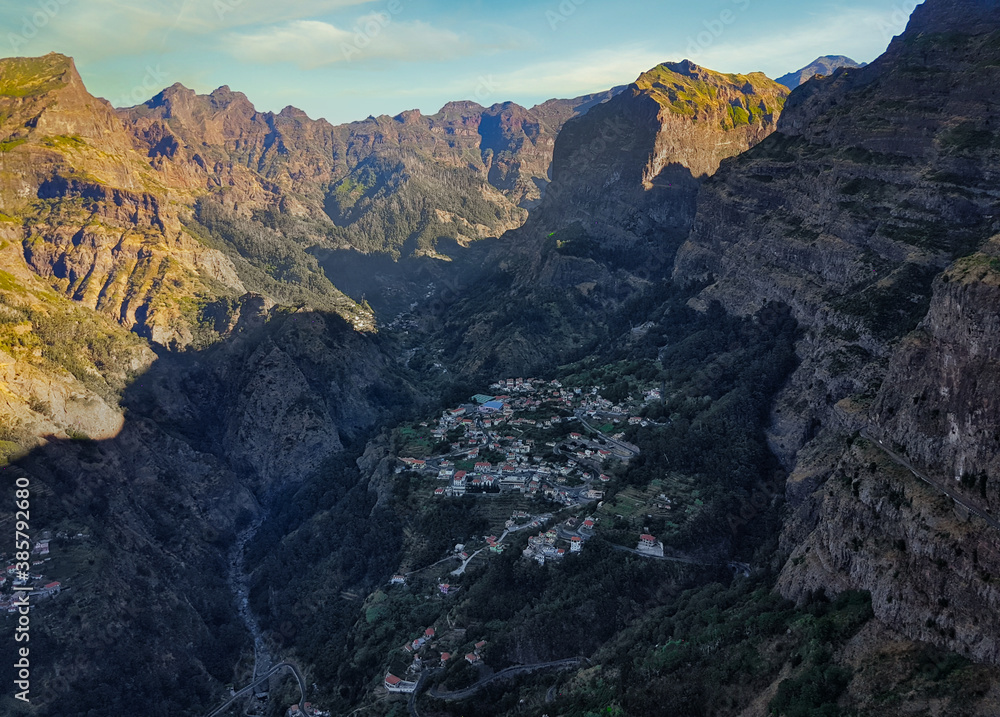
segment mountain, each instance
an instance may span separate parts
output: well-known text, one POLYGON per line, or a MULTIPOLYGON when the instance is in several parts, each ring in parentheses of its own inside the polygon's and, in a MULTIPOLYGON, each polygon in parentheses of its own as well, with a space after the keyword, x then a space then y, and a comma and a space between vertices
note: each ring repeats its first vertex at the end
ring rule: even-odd
MULTIPOLYGON (((414 112, 335 127, 292 109, 263 114, 227 87, 202 97, 176 84, 142 106, 116 111, 86 92, 68 57, 0 61, 0 432, 4 474, 31 486, 32 539, 52 533, 52 557, 30 567, 64 582, 60 594, 32 596, 32 693, 37 714, 208 714, 275 662, 292 663, 299 679, 274 675, 267 702, 235 703, 230 711, 280 715, 308 699, 340 714, 552 714, 897 717, 914 714, 995 715, 999 701, 997 464, 1000 249, 997 193, 998 0, 926 0, 880 59, 787 89, 759 74, 725 75, 685 62, 659 64, 622 90, 533 107, 452 102, 430 118, 414 112), (399 282, 400 320, 374 324, 367 302, 348 300, 330 280, 338 264, 358 292, 399 282), (390 676, 420 674, 419 694, 394 695, 390 676), (506 480, 502 494, 480 486, 506 480)), ((18 517, 9 505, 0 520, 11 531, 18 517)), ((0 712, 19 714, 8 693, 0 712)))
POLYGON ((446 314, 443 333, 454 338, 445 350, 460 355, 469 369, 495 361, 524 373, 573 347, 579 348, 600 333, 602 324, 629 297, 667 271, 676 249, 690 233, 700 185, 727 159, 757 144, 774 131, 788 91, 758 72, 750 75, 722 74, 685 61, 652 67, 614 98, 567 122, 555 143, 551 186, 523 228, 505 235, 485 262, 495 274, 476 283, 501 287, 481 303, 472 301, 467 316, 460 310, 446 314), (552 307, 534 322, 523 324, 510 321, 521 312, 534 315, 540 306, 552 307), (460 329, 460 321, 470 321, 475 329, 460 329))
MULTIPOLYGON (((614 95, 616 90, 569 100, 551 100, 530 111, 508 102, 485 108, 470 102, 451 103, 429 118, 416 111, 336 127, 289 107, 278 114, 257 112, 244 95, 224 87, 204 97, 176 84, 138 107, 118 111, 88 94, 70 58, 51 54, 45 58, 4 60, 0 69, 7 91, 2 125, 8 215, 23 224, 26 262, 39 274, 61 282, 59 290, 163 345, 212 340, 227 322, 225 305, 250 289, 279 302, 334 309, 359 325, 371 325, 373 317, 332 286, 329 276, 354 286, 359 274, 353 269, 356 251, 447 258, 436 250, 440 241, 450 240, 455 252, 468 243, 519 226, 547 183, 554 137, 563 122, 614 95)), ((377 295, 382 287, 376 282, 362 282, 354 296, 377 295)), ((404 291, 407 304, 418 289, 404 291)))
POLYGON ((335 126, 290 107, 277 114, 257 112, 244 94, 223 87, 204 97, 176 84, 139 106, 118 111, 151 166, 173 183, 199 194, 199 205, 220 204, 224 214, 261 218, 269 230, 282 235, 297 264, 311 266, 316 256, 328 278, 358 301, 368 297, 382 316, 389 318, 410 305, 451 270, 447 263, 463 259, 469 243, 499 235, 522 224, 548 184, 554 141, 563 123, 614 96, 621 88, 568 100, 554 99, 530 109, 506 101, 487 108, 469 101, 447 103, 437 114, 427 116, 416 110, 335 126))
POLYGON ((204 230, 193 226, 194 207, 205 191, 158 170, 136 147, 136 142, 109 104, 88 94, 71 59, 52 53, 42 58, 0 60, 0 127, 4 161, 0 183, 5 196, 6 232, 23 247, 23 261, 55 291, 98 311, 157 344, 183 346, 208 339, 226 326, 226 306, 249 289, 275 289, 273 274, 295 273, 305 286, 291 294, 278 292, 275 298, 333 309, 363 325, 372 319, 331 285, 309 256, 286 245, 278 248, 270 236, 245 237, 242 249, 213 243, 204 230), (283 254, 269 274, 249 265, 246 256, 254 250, 267 255, 283 254))
POLYGON ((818 58, 805 67, 797 71, 789 73, 778 78, 777 82, 793 90, 816 75, 829 76, 836 70, 842 68, 855 69, 864 66, 864 63, 860 64, 845 56, 837 55, 827 55, 818 58))
POLYGON ((276 209, 322 222, 329 248, 351 247, 364 251, 433 255, 438 237, 449 237, 464 242, 499 234, 524 222, 525 208, 534 205, 547 181, 554 137, 567 119, 612 96, 615 91, 568 100, 553 100, 530 110, 509 102, 486 107, 468 101, 450 103, 429 117, 416 110, 335 126, 290 107, 277 114, 257 112, 244 94, 223 87, 204 97, 176 84, 140 106, 119 111, 155 168, 189 186, 216 191, 225 205, 249 210, 276 209))
POLYGON ((784 567, 781 584, 784 595, 801 597, 807 590, 858 588, 871 591, 875 616, 891 631, 996 664, 995 622, 989 617, 999 597, 989 577, 1000 557, 982 532, 917 485, 879 449, 876 438, 985 511, 1000 508, 991 485, 996 424, 988 388, 995 380, 991 338, 998 203, 990 189, 997 177, 1000 143, 992 116, 1000 63, 995 39, 1000 28, 996 2, 930 0, 916 9, 907 28, 873 64, 811 81, 792 92, 775 134, 729 164, 704 186, 694 230, 676 258, 674 280, 707 284, 693 301, 702 308, 717 300, 731 312, 747 315, 772 300, 787 304, 807 333, 797 346, 801 363, 778 398, 770 425, 771 445, 791 471, 787 492, 794 512, 785 536, 794 559, 784 567))

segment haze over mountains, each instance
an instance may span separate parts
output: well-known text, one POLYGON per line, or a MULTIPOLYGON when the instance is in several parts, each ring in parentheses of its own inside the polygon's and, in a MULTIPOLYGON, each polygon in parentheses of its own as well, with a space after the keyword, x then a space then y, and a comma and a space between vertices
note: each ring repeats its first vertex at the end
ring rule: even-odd
MULTIPOLYGON (((272 663, 290 660, 312 688, 275 676, 261 714, 278 715, 307 699, 339 714, 403 714, 407 701, 387 691, 388 675, 424 676, 412 707, 425 714, 550 715, 992 715, 1000 702, 1000 553, 992 517, 999 509, 996 315, 1000 309, 1000 127, 1000 4, 995 0, 926 0, 880 58, 865 67, 832 55, 784 78, 721 73, 686 61, 666 62, 607 92, 537 105, 450 103, 430 117, 414 111, 335 126, 292 109, 258 113, 244 95, 224 87, 204 96, 175 84, 139 106, 117 110, 89 94, 69 57, 0 59, 0 446, 7 475, 31 479, 33 532, 52 532, 52 560, 35 566, 65 588, 32 609, 33 715, 207 714, 272 663), (458 471, 481 474, 529 471, 553 490, 442 497, 458 471), (575 534, 588 517, 597 523, 581 553, 538 564, 521 551, 575 534), (592 468, 597 441, 636 446, 636 456, 592 468), (485 392, 498 393, 499 415, 454 408, 485 392), (601 497, 563 501, 585 470, 601 497), (634 546, 651 532, 662 554, 652 559, 634 546), (534 388, 494 381, 536 375, 534 388), (538 467, 565 465, 562 481, 538 467), (522 511, 538 526, 515 531, 522 511), (480 556, 466 563, 457 542, 480 556)), ((6 693, 3 713, 29 714, 6 693)))

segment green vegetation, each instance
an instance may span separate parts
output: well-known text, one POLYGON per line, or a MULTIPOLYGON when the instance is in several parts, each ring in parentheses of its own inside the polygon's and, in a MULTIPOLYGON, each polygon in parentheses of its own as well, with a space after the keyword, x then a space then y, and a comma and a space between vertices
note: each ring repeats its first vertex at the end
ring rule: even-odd
POLYGON ((976 122, 967 121, 958 124, 940 134, 939 141, 943 149, 951 153, 965 155, 976 154, 993 150, 1000 149, 1000 135, 976 122))
POLYGON ((67 85, 64 74, 70 67, 71 60, 63 55, 48 55, 43 57, 33 58, 8 58, 0 61, 0 96, 21 98, 37 96, 67 85))
POLYGON ((788 90, 760 73, 740 74, 725 74, 703 69, 710 80, 690 76, 674 71, 666 65, 659 65, 639 77, 636 82, 637 87, 648 92, 661 106, 668 107, 676 113, 699 121, 713 116, 718 117, 723 128, 728 130, 760 121, 765 116, 781 112, 788 90), (752 87, 755 97, 762 97, 760 107, 747 109, 739 105, 735 105, 720 96, 720 90, 743 92, 746 86, 752 87))
POLYGON ((66 370, 86 386, 114 405, 133 376, 133 366, 137 350, 144 343, 142 339, 112 324, 102 317, 87 310, 82 310, 54 294, 43 295, 41 303, 36 296, 26 297, 26 290, 8 273, 0 271, 0 349, 17 359, 32 362, 37 360, 48 366, 66 370))
POLYGON ((26 137, 19 137, 17 138, 9 138, 0 142, 0 153, 9 151, 14 148, 23 144, 28 141, 26 137))
MULTIPOLYGON (((312 255, 307 252, 308 228, 297 224, 291 218, 279 225, 275 215, 261 216, 266 223, 250 220, 233 214, 217 203, 204 200, 197 205, 196 222, 187 223, 186 229, 205 245, 220 250, 232 260, 242 281, 248 289, 271 297, 281 304, 332 310, 348 319, 363 315, 361 308, 333 286, 312 255)), ((210 302, 205 296, 193 310, 206 321, 213 310, 206 311, 210 302)))
POLYGON ((489 235, 498 236, 509 226, 521 224, 525 217, 524 211, 510 205, 490 188, 484 180, 457 168, 428 163, 418 155, 403 150, 367 157, 345 177, 332 186, 326 197, 324 209, 336 226, 325 231, 333 243, 345 242, 364 252, 386 252, 395 258, 418 251, 432 254, 440 238, 456 238, 460 234, 469 239, 477 239, 477 232, 464 224, 485 228, 489 235), (441 218, 448 215, 454 216, 455 222, 441 218))
POLYGON ((861 318, 872 334, 883 339, 897 338, 913 330, 926 313, 929 306, 931 294, 930 287, 937 270, 932 267, 908 263, 901 266, 888 277, 832 302, 833 307, 838 311, 861 318))
POLYGON ((85 148, 88 146, 86 141, 77 135, 51 135, 42 139, 42 144, 48 147, 64 151, 85 148))
POLYGON ((738 105, 730 104, 728 108, 729 124, 723 124, 723 128, 733 128, 745 125, 751 124, 750 114, 742 106, 738 105))

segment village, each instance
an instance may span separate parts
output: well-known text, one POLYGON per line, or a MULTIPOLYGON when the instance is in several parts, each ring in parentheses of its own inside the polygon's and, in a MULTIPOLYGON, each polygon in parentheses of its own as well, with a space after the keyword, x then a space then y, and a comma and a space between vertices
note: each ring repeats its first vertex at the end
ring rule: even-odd
MULTIPOLYGON (((10 614, 18 612, 14 588, 22 590, 26 587, 30 588, 29 598, 49 598, 59 594, 63 586, 60 581, 50 579, 45 575, 43 570, 45 563, 50 561, 52 536, 50 531, 42 531, 38 540, 34 543, 31 553, 31 565, 27 574, 17 569, 16 563, 8 564, 0 578, 0 610, 10 614)), ((8 554, 2 552, 0 559, 5 560, 9 558, 8 554)), ((60 538, 69 537, 60 534, 60 538)), ((86 537, 81 535, 75 537, 86 537)))
MULTIPOLYGON (((444 411, 435 421, 423 421, 401 427, 397 474, 414 476, 417 501, 455 500, 462 498, 519 506, 493 523, 500 534, 477 537, 456 545, 452 552, 431 565, 392 576, 389 586, 406 586, 432 568, 439 571, 427 586, 442 600, 460 591, 461 576, 476 557, 504 553, 516 532, 529 531, 529 538, 518 542, 523 558, 544 565, 583 551, 597 530, 600 519, 592 509, 600 505, 615 472, 639 454, 639 448, 625 440, 624 430, 627 425, 649 425, 637 412, 647 402, 661 399, 659 389, 646 390, 639 401, 615 403, 601 396, 601 386, 569 387, 556 380, 512 378, 492 383, 489 394, 477 394, 467 402, 444 411)), ((387 693, 411 693, 430 670, 441 671, 457 659, 486 671, 484 641, 466 641, 464 631, 449 625, 418 628, 392 658, 381 685, 387 693)), ((651 556, 663 555, 663 547, 653 536, 642 534, 636 552, 651 556)))
POLYGON ((477 394, 470 402, 445 411, 436 424, 420 423, 419 428, 429 429, 430 439, 446 447, 443 452, 428 456, 402 456, 399 471, 409 469, 425 476, 434 476, 441 484, 433 489, 433 496, 444 498, 473 494, 495 494, 514 492, 533 497, 541 496, 566 506, 581 505, 604 498, 603 486, 612 479, 604 472, 606 466, 616 461, 626 463, 640 453, 637 447, 624 441, 621 432, 608 435, 593 424, 611 427, 644 420, 599 395, 599 388, 564 388, 559 382, 517 378, 495 383, 490 388, 502 392, 497 395, 477 394))

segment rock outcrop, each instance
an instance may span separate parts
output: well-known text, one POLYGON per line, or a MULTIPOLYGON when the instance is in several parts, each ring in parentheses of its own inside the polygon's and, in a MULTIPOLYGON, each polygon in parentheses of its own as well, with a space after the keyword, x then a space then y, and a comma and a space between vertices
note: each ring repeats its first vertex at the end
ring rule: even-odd
POLYGON ((490 287, 482 296, 477 292, 447 317, 446 334, 462 333, 463 366, 474 371, 497 361, 514 371, 531 371, 592 341, 603 331, 602 322, 628 298, 665 278, 676 250, 691 230, 700 185, 723 161, 762 141, 775 127, 788 91, 759 73, 727 76, 685 61, 656 66, 612 98, 591 108, 585 115, 567 121, 557 138, 552 167, 553 181, 525 226, 496 242, 478 286, 490 287), (520 325, 511 318, 519 314, 534 317, 520 325))
POLYGON ((932 280, 957 256, 973 251, 997 230, 1000 208, 990 188, 996 181, 1000 145, 990 119, 996 98, 996 46, 983 25, 992 14, 984 5, 968 2, 929 2, 917 8, 906 32, 894 40, 885 54, 870 65, 806 83, 790 96, 776 132, 754 149, 729 162, 704 186, 691 238, 679 249, 673 275, 680 282, 710 282, 697 301, 699 307, 716 298, 731 311, 749 315, 767 301, 785 302, 809 332, 799 348, 803 362, 776 416, 774 447, 787 463, 819 424, 840 420, 833 406, 852 395, 874 394, 894 342, 914 328, 927 311, 932 280), (939 28, 939 5, 956 7, 939 28), (809 410, 793 409, 804 399, 809 410))
POLYGON ((995 0, 929 0, 916 9, 905 32, 873 64, 809 81, 790 94, 776 132, 750 151, 726 163, 704 186, 691 238, 679 250, 673 273, 676 281, 709 284, 692 302, 700 308, 717 299, 731 312, 748 315, 770 300, 789 305, 805 332, 798 346, 801 362, 773 409, 771 444, 791 471, 786 493, 792 510, 782 541, 790 556, 779 585, 786 596, 800 598, 813 590, 870 589, 876 616, 892 631, 983 661, 998 663, 995 575, 999 560, 991 527, 921 482, 858 433, 875 435, 941 482, 993 509, 997 508, 995 446, 1000 424, 992 396, 998 384, 993 336, 997 306, 996 241, 1000 204, 995 191, 1000 145, 993 115, 998 98, 1000 7, 995 0))

